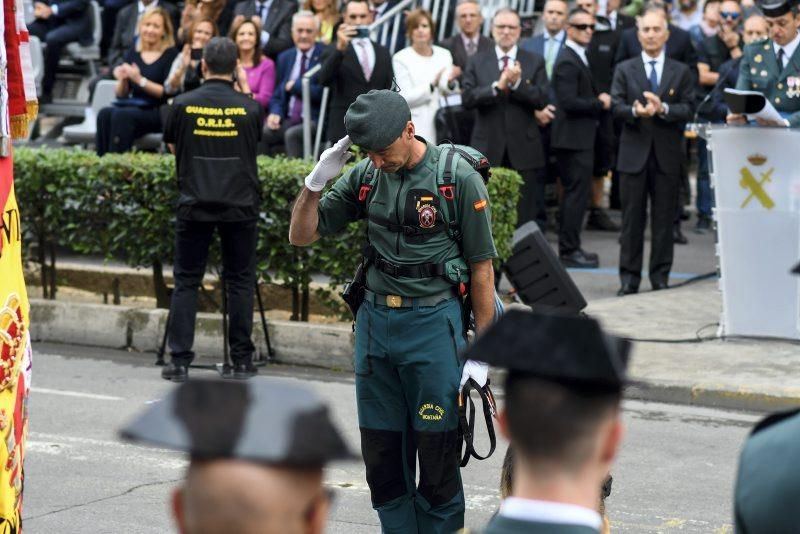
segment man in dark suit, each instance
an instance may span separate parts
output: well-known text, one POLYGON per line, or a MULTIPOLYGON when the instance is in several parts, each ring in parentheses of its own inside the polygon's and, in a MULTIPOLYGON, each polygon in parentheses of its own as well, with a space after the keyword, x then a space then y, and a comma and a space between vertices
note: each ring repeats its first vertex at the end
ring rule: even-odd
POLYGON ((298 8, 298 3, 292 0, 242 0, 235 5, 232 27, 237 25, 243 18, 256 17, 262 28, 261 37, 262 48, 265 54, 274 59, 279 53, 292 47, 293 45, 291 34, 292 17, 298 8))
POLYGON ((442 47, 446 48, 452 53, 455 73, 460 77, 466 67, 468 59, 479 52, 484 52, 491 49, 493 45, 491 40, 480 33, 483 23, 483 18, 478 0, 459 0, 455 11, 456 19, 460 32, 452 37, 446 39, 440 43, 442 47))
MULTIPOLYGON (((475 55, 492 49, 494 45, 491 40, 480 33, 484 21, 478 0, 459 0, 455 10, 455 16, 460 32, 441 42, 441 46, 448 49, 453 57, 453 72, 458 82, 462 83, 463 74, 469 58, 475 55)), ((462 105, 449 108, 448 113, 452 114, 452 123, 456 130, 451 133, 453 142, 464 144, 469 144, 475 121, 475 112, 471 109, 464 109, 462 105)))
POLYGON ((62 50, 68 44, 72 42, 79 42, 83 44, 90 44, 92 39, 93 18, 89 0, 49 0, 35 2, 34 7, 35 20, 29 26, 29 33, 39 38, 42 43, 46 45, 44 61, 44 73, 42 83, 42 93, 39 98, 40 105, 52 102, 52 92, 62 50))
POLYGON ((552 75, 552 70, 559 53, 564 46, 567 37, 565 29, 568 11, 568 6, 566 0, 548 0, 545 4, 543 9, 542 18, 545 28, 544 32, 522 41, 521 48, 530 52, 535 53, 545 58, 545 63, 548 80, 552 75))
POLYGON ((556 116, 552 127, 551 146, 555 149, 563 188, 563 194, 560 212, 559 253, 562 264, 567 267, 596 268, 599 264, 597 255, 582 250, 580 236, 584 216, 589 200, 594 162, 594 152, 598 121, 601 114, 611 106, 611 99, 608 93, 598 91, 593 81, 586 54, 586 49, 592 39, 595 24, 595 20, 592 14, 580 8, 570 11, 568 19, 566 47, 561 51, 553 70, 552 87, 556 100, 556 116))
POLYGON ((544 212, 544 177, 545 156, 534 112, 546 107, 549 91, 543 57, 520 49, 517 45, 521 34, 520 16, 513 9, 501 8, 496 13, 492 22, 492 33, 496 44, 494 49, 476 55, 469 59, 463 78, 463 105, 477 110, 476 123, 472 134, 471 145, 484 154, 492 165, 513 168, 521 174, 523 182, 518 209, 518 225, 536 219, 541 226, 544 212))
MULTIPOLYGON (((319 31, 319 23, 312 11, 300 11, 293 16, 292 27, 292 36, 295 46, 279 54, 277 64, 277 81, 274 93, 270 103, 263 140, 269 155, 274 155, 282 144, 288 157, 303 158, 303 122, 302 78, 306 71, 316 66, 319 62, 324 46, 316 41, 319 31)), ((322 89, 318 82, 317 77, 313 77, 310 84, 312 125, 316 123, 319 114, 322 89)))
POLYGON ((386 48, 372 41, 367 37, 357 37, 357 27, 370 25, 373 21, 367 0, 349 0, 344 8, 343 19, 337 30, 335 43, 330 44, 322 55, 319 82, 321 86, 330 86, 332 93, 327 126, 327 139, 335 142, 345 136, 344 117, 348 108, 360 94, 366 93, 373 89, 391 89, 393 84, 393 72, 390 53, 386 48))
MULTIPOLYGON (((665 47, 667 57, 680 61, 688 66, 695 83, 697 82, 697 66, 698 60, 696 50, 692 43, 690 33, 674 25, 668 24, 669 37, 665 47)), ((624 31, 616 59, 617 63, 631 58, 638 57, 642 53, 636 28, 631 28, 624 31)), ((679 244, 685 244, 689 242, 681 231, 680 225, 683 214, 683 202, 679 202, 674 219, 673 240, 679 244)), ((683 159, 685 164, 681 171, 681 197, 688 199, 689 192, 688 163, 685 156, 683 159)), ((666 4, 658 0, 651 0, 646 7, 660 8, 664 10, 669 22, 671 4, 666 4)), ((685 145, 682 151, 688 155, 685 145)))
POLYGON ((683 151, 682 146, 684 124, 692 119, 694 100, 694 77, 687 66, 666 56, 664 47, 669 35, 667 17, 662 9, 650 7, 638 20, 638 33, 643 51, 641 55, 619 64, 616 69, 612 85, 613 114, 624 122, 616 167, 620 174, 620 188, 623 214, 620 256, 621 295, 636 293, 640 285, 648 197, 650 197, 651 229, 651 250, 649 266, 649 276, 652 290, 667 288, 673 257, 672 225, 677 211, 683 151))
POLYGON ((171 2, 162 0, 139 0, 122 8, 117 15, 117 19, 113 36, 108 47, 107 61, 111 69, 122 63, 124 54, 134 46, 139 18, 144 11, 149 8, 160 7, 168 12, 173 23, 173 28, 177 31, 180 19, 180 13, 177 7, 171 2))
MULTIPOLYGON (((603 202, 605 194, 605 180, 609 170, 613 168, 613 155, 616 145, 613 122, 609 109, 597 116, 599 122, 596 137, 594 155, 594 164, 589 206, 589 213, 586 224, 587 229, 615 232, 620 230, 619 226, 611 219, 603 208, 603 202)), ((608 17, 598 15, 599 6, 597 0, 577 0, 576 5, 594 16, 596 21, 596 25, 591 41, 585 50, 593 80, 597 90, 601 93, 610 93, 613 72, 616 54, 622 30, 616 29, 608 17)), ((624 20, 622 15, 617 15, 617 22, 624 20)))

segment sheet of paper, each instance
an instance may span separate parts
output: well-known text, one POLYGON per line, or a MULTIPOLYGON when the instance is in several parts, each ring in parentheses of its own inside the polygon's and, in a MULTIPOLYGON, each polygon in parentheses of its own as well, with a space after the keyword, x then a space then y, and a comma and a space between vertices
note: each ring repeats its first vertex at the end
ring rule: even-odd
POLYGON ((750 113, 746 115, 749 120, 754 120, 760 118, 764 120, 781 122, 784 120, 768 99, 764 97, 763 93, 756 91, 742 90, 727 88, 723 91, 729 94, 747 96, 758 96, 764 98, 764 105, 761 110, 754 113, 750 113))

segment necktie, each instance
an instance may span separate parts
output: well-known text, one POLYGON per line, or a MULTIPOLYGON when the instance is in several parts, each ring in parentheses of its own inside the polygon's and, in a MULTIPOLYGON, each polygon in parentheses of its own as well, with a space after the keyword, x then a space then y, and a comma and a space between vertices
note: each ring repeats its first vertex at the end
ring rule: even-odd
POLYGON ((475 54, 476 50, 476 46, 475 42, 471 39, 467 41, 466 52, 468 57, 469 57, 475 54))
POLYGON ((648 62, 651 65, 651 69, 649 77, 650 86, 653 93, 657 93, 659 84, 656 69, 655 67, 657 62, 656 60, 652 60, 648 62))
POLYGON ((359 59, 365 79, 369 81, 371 77, 372 71, 369 60, 369 57, 366 49, 367 43, 363 40, 356 42, 359 49, 359 59))
MULTIPOLYGON (((294 97, 289 117, 291 123, 295 124, 300 122, 302 118, 302 110, 303 104, 301 98, 294 97)), ((300 71, 298 79, 298 83, 301 80, 307 69, 307 56, 304 52, 301 58, 300 71)))
POLYGON ((501 71, 506 69, 508 68, 509 58, 510 60, 509 56, 502 56, 501 58, 502 64, 501 71))
POLYGON ((258 12, 261 19, 261 23, 262 29, 265 25, 267 16, 267 10, 266 8, 267 6, 266 2, 259 2, 258 12))
POLYGON ((782 71, 785 66, 785 59, 786 55, 784 50, 783 48, 779 48, 777 57, 780 69, 781 69, 782 71))
POLYGON ((547 48, 546 53, 546 71, 548 79, 551 77, 555 56, 555 50, 557 46, 554 38, 548 37, 545 44, 547 48))

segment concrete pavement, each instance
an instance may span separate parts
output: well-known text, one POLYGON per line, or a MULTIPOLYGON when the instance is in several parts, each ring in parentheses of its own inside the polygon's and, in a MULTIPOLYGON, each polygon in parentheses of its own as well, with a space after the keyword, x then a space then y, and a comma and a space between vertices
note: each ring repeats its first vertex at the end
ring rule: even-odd
MULTIPOLYGON (((187 461, 178 453, 119 442, 116 431, 137 413, 175 387, 159 378, 159 370, 139 354, 118 350, 38 343, 34 345, 34 371, 30 406, 30 432, 27 446, 24 515, 25 532, 32 534, 89 530, 98 534, 174 532, 168 510, 170 492, 183 476, 187 461)), ((613 533, 732 533, 731 495, 740 446, 758 416, 711 409, 629 401, 624 404, 626 437, 614 470, 613 493, 607 502, 613 533)), ((379 532, 377 517, 372 511, 362 462, 335 463, 327 472, 327 484, 336 494, 328 532, 335 534, 363 534, 379 532)), ((295 381, 312 388, 330 403, 335 420, 354 449, 360 449, 352 373, 275 365, 263 371, 256 380, 279 379, 295 381)), ((501 438, 496 452, 488 461, 472 461, 462 471, 467 501, 466 525, 473 528, 482 526, 497 509, 500 466, 507 446, 501 438)), ((478 430, 478 451, 486 451, 485 430, 478 430)), ((197 376, 212 376, 209 371, 196 370, 197 376)))
MULTIPOLYGON (((593 300, 585 312, 599 319, 610 331, 636 340, 632 362, 630 396, 646 400, 748 410, 767 411, 800 404, 800 375, 793 371, 800 368, 800 344, 780 341, 750 340, 699 340, 715 336, 721 308, 720 295, 715 279, 669 290, 593 300)), ((136 350, 144 361, 151 360, 162 338, 167 312, 94 304, 81 304, 33 299, 32 304, 32 332, 34 340, 136 350)), ((352 371, 352 330, 349 324, 318 324, 271 320, 269 324, 270 337, 279 363, 352 371)), ((200 314, 195 347, 200 355, 221 358, 221 319, 216 314, 200 314)), ((263 350, 264 344, 260 323, 254 327, 255 344, 263 350)))

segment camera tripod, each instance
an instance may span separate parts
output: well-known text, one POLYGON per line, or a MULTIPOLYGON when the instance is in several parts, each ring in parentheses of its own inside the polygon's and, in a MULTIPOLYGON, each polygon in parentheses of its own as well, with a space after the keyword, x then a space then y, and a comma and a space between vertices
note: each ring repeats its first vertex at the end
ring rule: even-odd
MULTIPOLYGON (((220 286, 222 298, 221 308, 222 316, 223 352, 223 363, 211 364, 191 364, 189 368, 215 370, 225 377, 225 371, 232 368, 229 350, 228 325, 227 294, 225 281, 222 277, 220 286)), ((266 352, 258 351, 252 363, 259 368, 274 360, 274 350, 271 345, 263 301, 259 289, 259 280, 255 281, 255 288, 261 325, 264 335, 266 352)), ((168 337, 171 316, 168 314, 161 343, 157 353, 155 365, 160 366, 165 366, 164 356, 168 337)))

